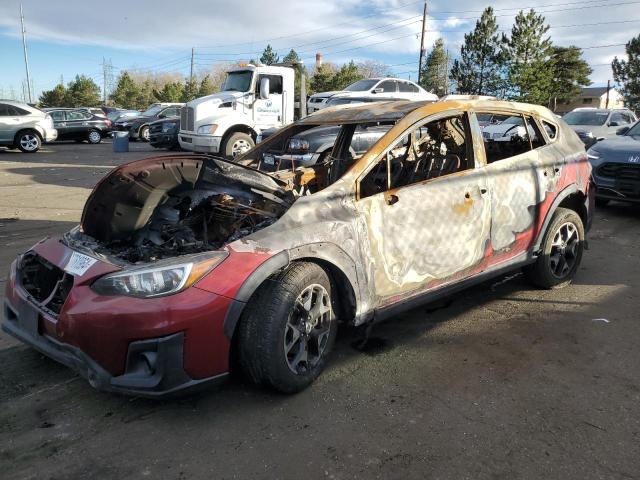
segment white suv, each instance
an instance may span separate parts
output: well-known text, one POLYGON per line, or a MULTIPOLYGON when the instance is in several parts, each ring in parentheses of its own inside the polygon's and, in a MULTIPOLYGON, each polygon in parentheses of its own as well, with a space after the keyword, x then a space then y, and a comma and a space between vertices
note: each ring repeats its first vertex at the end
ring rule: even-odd
POLYGON ((25 103, 9 100, 0 100, 0 146, 4 146, 10 148, 19 148, 22 152, 31 153, 38 151, 42 144, 53 141, 57 138, 57 130, 54 128, 53 121, 50 115, 40 110, 25 103))

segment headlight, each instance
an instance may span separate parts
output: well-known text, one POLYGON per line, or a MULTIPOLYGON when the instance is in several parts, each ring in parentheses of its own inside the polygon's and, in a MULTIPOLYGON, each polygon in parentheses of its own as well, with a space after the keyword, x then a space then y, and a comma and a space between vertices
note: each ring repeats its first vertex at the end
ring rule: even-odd
POLYGON ((164 123, 162 126, 162 131, 163 133, 167 133, 174 132, 176 129, 176 125, 172 123, 164 123))
POLYGON ((213 135, 215 132, 218 126, 217 124, 209 124, 198 127, 197 132, 197 134, 206 135, 213 135))
POLYGON ((222 251, 196 255, 186 258, 182 258, 183 262, 178 262, 174 259, 125 270, 102 277, 92 284, 92 288, 96 293, 107 296, 113 296, 120 295, 144 298, 163 296, 177 293, 191 286, 207 274, 226 258, 228 252, 222 251))
POLYGON ((289 152, 299 153, 302 152, 309 152, 309 143, 307 140, 292 138, 289 142, 289 146, 288 148, 289 152))
POLYGON ((588 159, 593 160, 597 160, 599 159, 601 155, 600 152, 597 151, 593 149, 589 149, 588 151, 587 149, 587 155, 588 159))

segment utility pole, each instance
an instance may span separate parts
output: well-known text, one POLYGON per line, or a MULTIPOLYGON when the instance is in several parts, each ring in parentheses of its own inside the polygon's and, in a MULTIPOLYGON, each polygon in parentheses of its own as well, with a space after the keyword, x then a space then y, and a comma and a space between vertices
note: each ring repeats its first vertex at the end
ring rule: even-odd
POLYGON ((28 102, 32 104, 31 85, 30 72, 29 68, 27 51, 26 38, 26 32, 24 24, 23 7, 20 3, 20 14, 22 35, 23 47, 25 65, 26 75, 27 88, 28 92, 28 102))
POLYGON ((427 5, 427 1, 425 0, 424 5, 423 12, 422 27, 421 40, 418 70, 417 83, 420 84, 421 78, 421 72, 423 60, 425 49, 424 50, 425 29, 426 25, 427 5))
POLYGON ((610 80, 607 81, 606 101, 605 108, 607 109, 609 108, 610 90, 610 80))
POLYGON ((190 74, 190 82, 193 83, 194 67, 194 55, 195 49, 196 48, 192 47, 191 51, 191 55, 190 74))

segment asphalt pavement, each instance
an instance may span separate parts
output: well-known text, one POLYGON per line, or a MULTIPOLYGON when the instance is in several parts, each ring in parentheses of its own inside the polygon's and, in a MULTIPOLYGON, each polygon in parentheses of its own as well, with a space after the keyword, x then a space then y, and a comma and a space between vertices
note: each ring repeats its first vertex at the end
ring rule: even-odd
MULTIPOLYGON (((263 479, 318 478, 341 479, 640 479, 640 207, 614 203, 596 211, 588 249, 574 283, 563 290, 534 290, 517 271, 458 294, 441 302, 412 310, 375 327, 365 349, 354 349, 352 330, 340 331, 335 352, 327 370, 311 388, 292 397, 261 390, 236 377, 217 388, 175 400, 153 401, 97 392, 72 372, 0 332, 0 477, 4 479, 263 479)), ((50 145, 35 155, 0 149, 0 287, 2 291, 11 259, 43 237, 62 233, 79 222, 84 202, 94 184, 113 167, 131 160, 164 153, 142 143, 132 143, 130 153, 113 154, 109 143, 98 145, 63 143, 50 145)))

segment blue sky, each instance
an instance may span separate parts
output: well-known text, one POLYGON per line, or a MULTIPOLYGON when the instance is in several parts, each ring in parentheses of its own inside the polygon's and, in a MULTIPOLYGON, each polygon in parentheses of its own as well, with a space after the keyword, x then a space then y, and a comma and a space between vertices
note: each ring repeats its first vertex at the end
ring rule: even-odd
MULTIPOLYGON (((102 85, 102 57, 112 62, 116 77, 122 70, 136 68, 142 71, 188 73, 192 46, 196 47, 196 69, 203 71, 230 61, 245 60, 257 55, 269 41, 282 55, 292 47, 299 51, 307 64, 313 64, 315 52, 322 52, 325 60, 340 64, 349 60, 373 60, 392 65, 391 70, 399 76, 416 79, 422 1, 405 0, 276 0, 245 0, 241 3, 206 0, 193 0, 182 4, 174 1, 113 1, 98 10, 93 2, 74 0, 61 1, 23 0, 28 39, 28 50, 35 93, 54 87, 62 76, 66 83, 77 74, 86 74, 102 85)), ((555 44, 585 47, 585 57, 594 68, 592 79, 595 85, 604 84, 611 75, 608 65, 614 56, 625 54, 623 44, 640 31, 639 0, 598 0, 578 2, 574 0, 525 0, 521 2, 499 1, 493 3, 502 30, 509 30, 519 8, 533 7, 544 14, 552 28, 550 34, 555 44)), ((19 24, 19 0, 3 0, 0 9, 0 97, 10 96, 12 90, 20 96, 25 75, 19 24)), ((429 2, 429 18, 427 24, 427 48, 439 35, 443 37, 453 57, 459 49, 464 33, 471 29, 487 1, 463 0, 454 3, 439 0, 429 2)))

